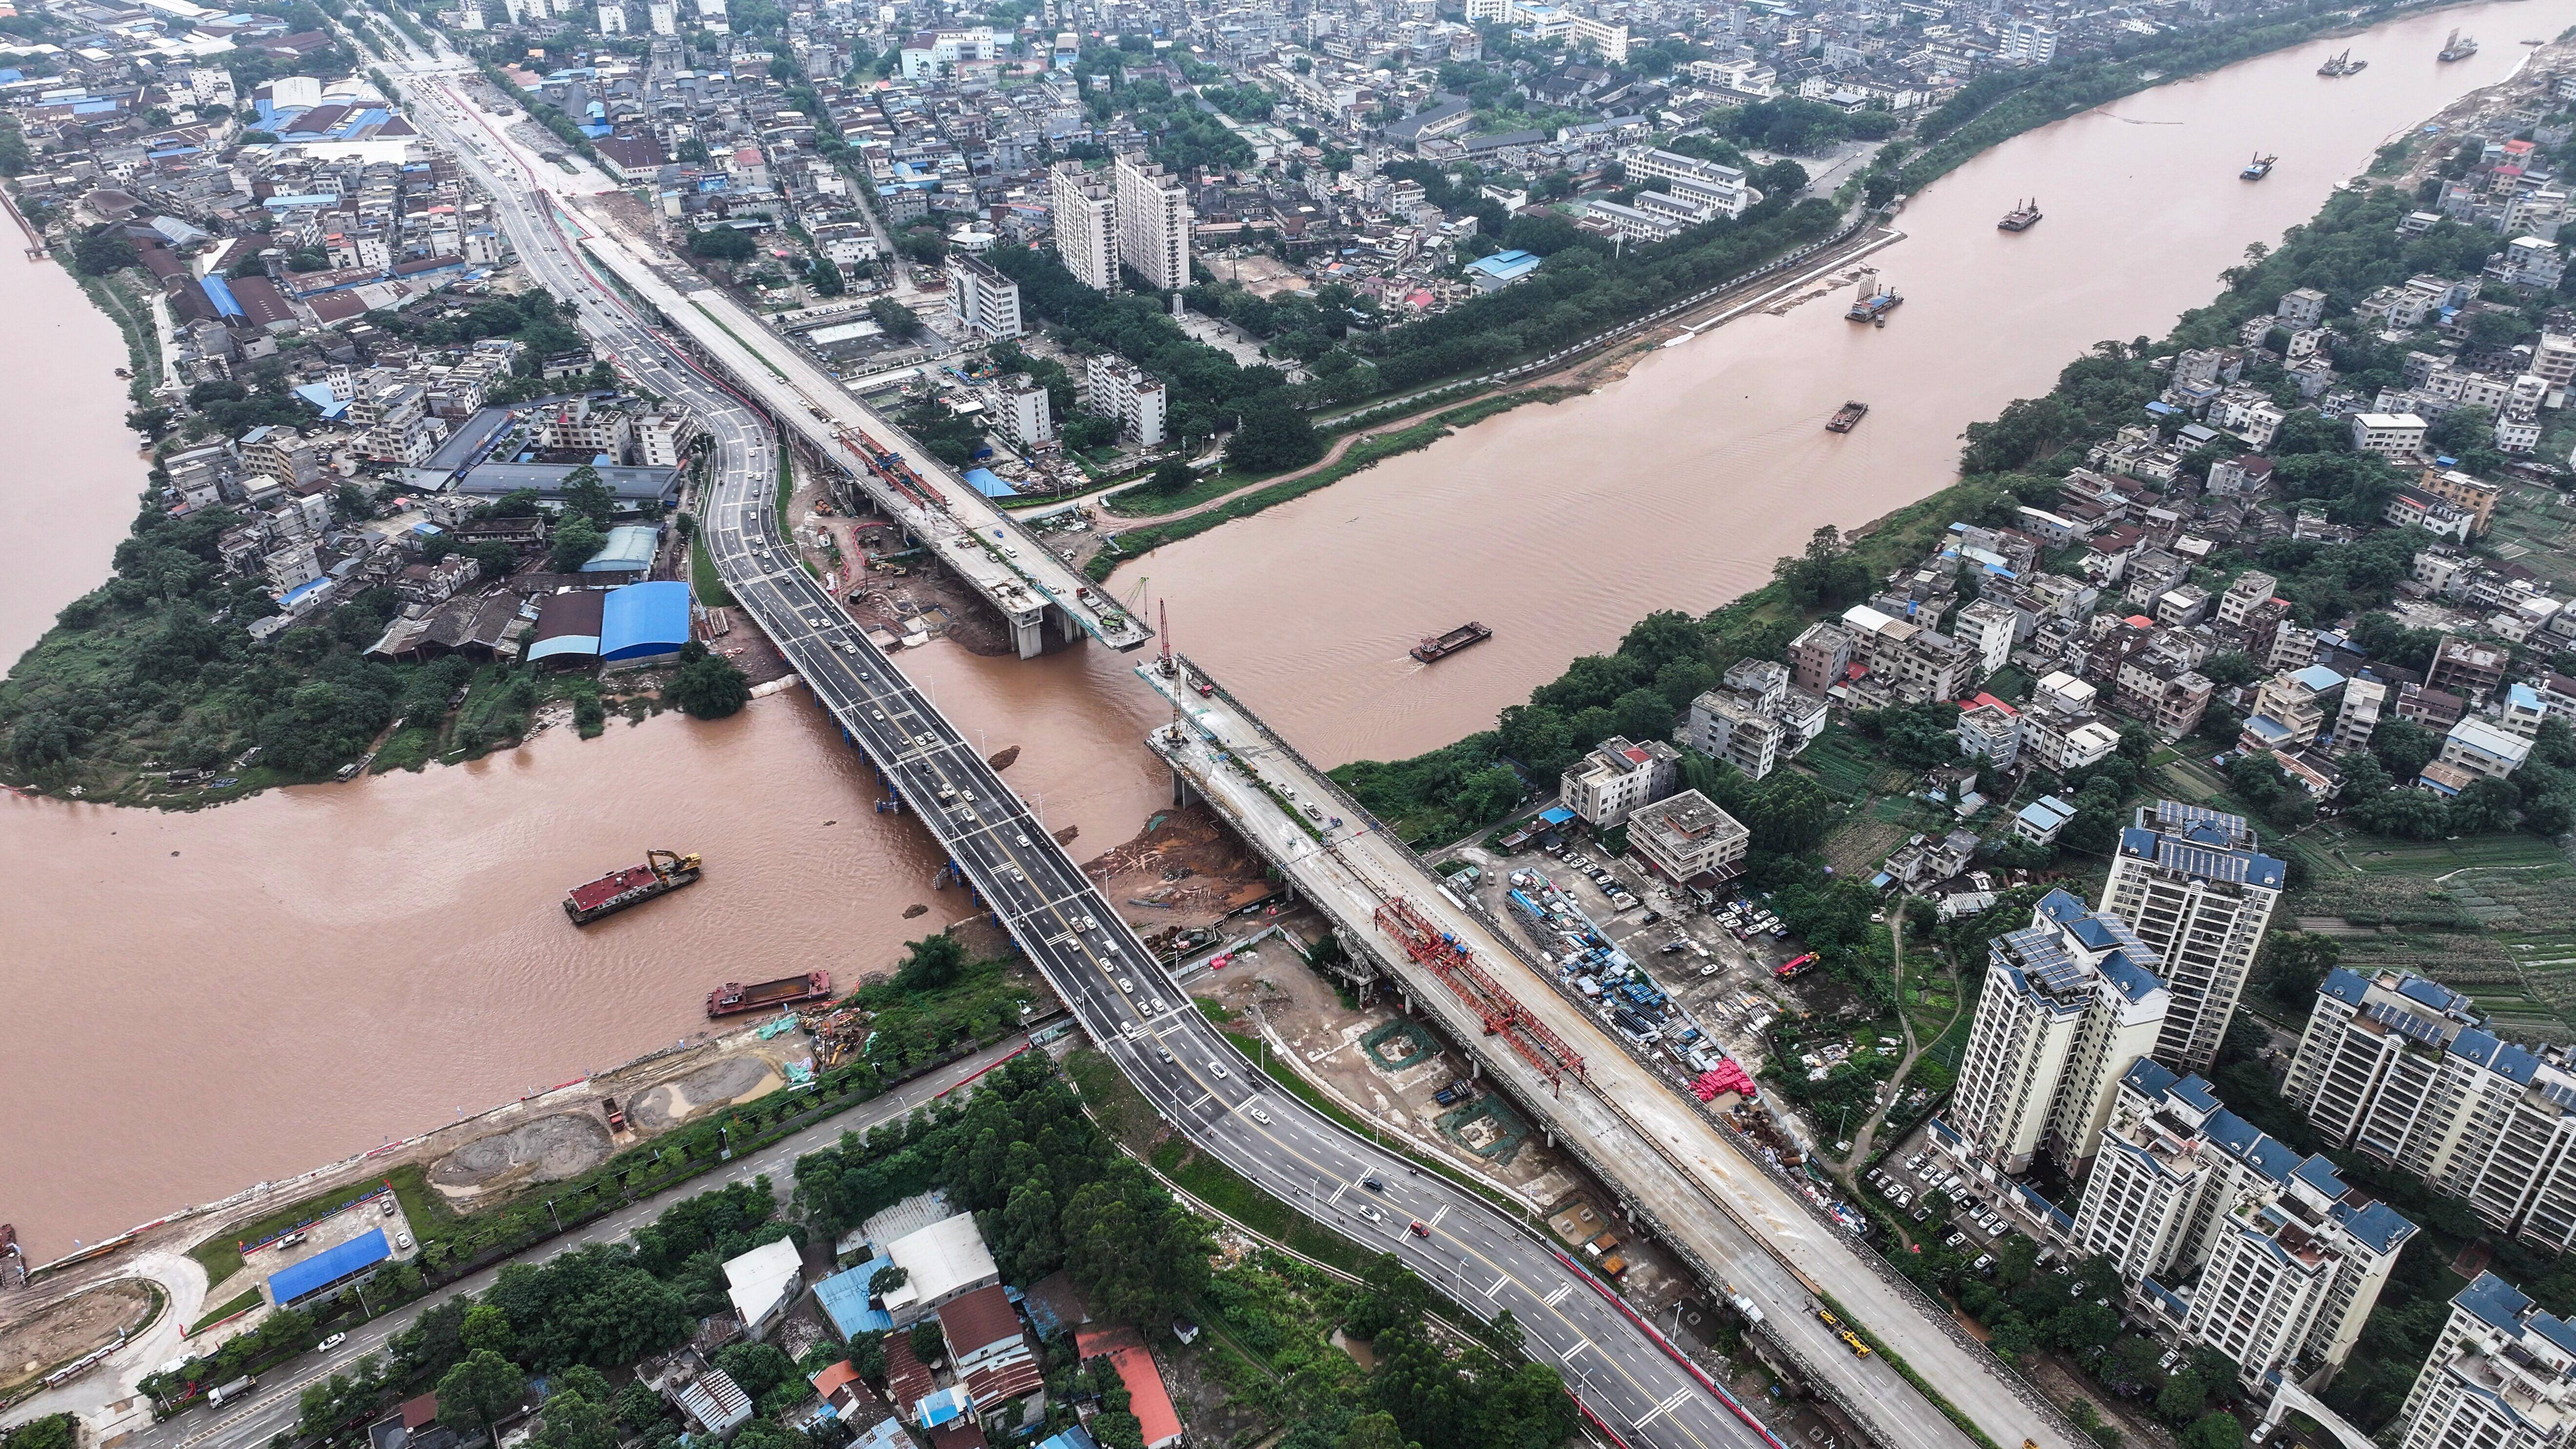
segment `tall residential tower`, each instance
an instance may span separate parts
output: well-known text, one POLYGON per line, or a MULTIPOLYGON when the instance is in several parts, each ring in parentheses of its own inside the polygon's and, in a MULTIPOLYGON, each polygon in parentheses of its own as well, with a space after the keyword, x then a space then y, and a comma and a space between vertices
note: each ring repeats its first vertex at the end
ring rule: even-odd
POLYGON ((2153 1056, 2178 1072, 2200 1072, 2213 1062, 2243 988, 2263 932, 2286 884, 2286 864, 2257 851, 2253 830, 2243 817, 2168 801, 2138 812, 2135 826, 2123 829, 2098 909, 2125 921, 2160 959, 2172 1000, 2153 1056))

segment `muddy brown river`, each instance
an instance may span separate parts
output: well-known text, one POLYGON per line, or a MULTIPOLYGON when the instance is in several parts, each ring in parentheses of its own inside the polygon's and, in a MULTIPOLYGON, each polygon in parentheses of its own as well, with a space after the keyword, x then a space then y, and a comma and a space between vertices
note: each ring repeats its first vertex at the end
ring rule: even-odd
MULTIPOLYGON (((704 1026, 703 996, 719 983, 823 968, 845 978, 889 966, 901 943, 967 908, 928 884, 940 855, 910 823, 872 811, 873 776, 800 694, 711 725, 665 717, 584 743, 561 731, 479 764, 281 792, 198 815, 160 815, 0 796, 10 1042, 0 1059, 0 1209, 40 1259, 177 1207, 309 1167, 639 1054, 704 1026), (556 905, 569 884, 639 858, 648 845, 703 852, 704 883, 583 930, 556 905)), ((2523 0, 2418 15, 2353 42, 2371 69, 2334 83, 2313 76, 2321 42, 2149 93, 2013 141, 1935 185, 1897 220, 1909 238, 1870 259, 1909 298, 1885 330, 1851 327, 1832 298, 1745 319, 1647 359, 1624 381, 1561 406, 1520 410, 1290 505, 1155 554, 1120 577, 1169 600, 1178 642, 1321 760, 1411 753, 1471 730, 1654 607, 1711 608, 1754 584, 1819 523, 1856 524, 1949 482, 1961 427, 2046 384, 2092 341, 2162 332, 2245 248, 2304 218, 2386 138, 2522 61, 2522 36, 2553 36, 2576 19, 2576 0, 2523 0), (1405 657, 1413 639, 1475 618, 1496 638, 1429 668, 1405 657), (2479 57, 2443 67, 2431 55, 2453 24, 2482 36, 2479 57), (1998 233, 1995 216, 2035 192, 2047 218, 2027 234, 1998 233), (1852 435, 1825 434, 1821 422, 1848 397, 1873 409, 1852 435), (2255 146, 2282 158, 2259 185, 2234 176, 2255 146)), ((0 309, 17 344, 0 351, 0 407, 13 447, 0 481, 12 565, 0 571, 0 658, 14 658, 71 598, 102 580, 143 478, 123 416, 120 341, 66 277, 0 251, 0 309)), ((1026 664, 934 646, 903 661, 989 750, 1023 747, 1008 775, 1084 858, 1132 835, 1169 788, 1137 741, 1161 716, 1121 656, 1090 648, 1026 664)))

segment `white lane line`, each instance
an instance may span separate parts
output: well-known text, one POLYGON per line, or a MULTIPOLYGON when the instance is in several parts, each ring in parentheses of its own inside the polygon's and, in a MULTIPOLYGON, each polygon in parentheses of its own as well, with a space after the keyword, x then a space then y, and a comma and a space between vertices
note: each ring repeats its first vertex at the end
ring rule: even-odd
POLYGON ((1579 1339, 1571 1346, 1561 1351, 1558 1355, 1561 1363, 1570 1363, 1572 1359, 1586 1349, 1594 1346, 1593 1341, 1587 1338, 1579 1339))
POLYGON ((1491 1301, 1509 1279, 1502 1276, 1498 1276, 1483 1295, 1491 1301))
POLYGON ((1542 1306, 1553 1308, 1571 1293, 1573 1285, 1569 1282, 1562 1282, 1542 1299, 1542 1306))
POLYGON ((1642 1429, 1652 1421, 1682 1404, 1690 1397, 1690 1390, 1680 1389, 1633 1421, 1633 1427, 1642 1429))
POLYGON ((1427 1226, 1436 1228, 1444 1218, 1450 1206, 1444 1202, 1429 1220, 1427 1226))

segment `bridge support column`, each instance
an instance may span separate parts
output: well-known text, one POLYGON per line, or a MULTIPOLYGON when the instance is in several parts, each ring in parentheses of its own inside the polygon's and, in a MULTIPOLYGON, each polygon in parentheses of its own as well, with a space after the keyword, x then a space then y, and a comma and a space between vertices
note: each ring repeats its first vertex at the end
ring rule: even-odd
POLYGON ((1188 779, 1178 767, 1174 765, 1170 770, 1173 788, 1173 805, 1176 809, 1185 807, 1192 803, 1194 796, 1188 779))
POLYGON ((1018 657, 1025 659, 1037 657, 1045 651, 1044 609, 1012 616, 1013 638, 1018 657))

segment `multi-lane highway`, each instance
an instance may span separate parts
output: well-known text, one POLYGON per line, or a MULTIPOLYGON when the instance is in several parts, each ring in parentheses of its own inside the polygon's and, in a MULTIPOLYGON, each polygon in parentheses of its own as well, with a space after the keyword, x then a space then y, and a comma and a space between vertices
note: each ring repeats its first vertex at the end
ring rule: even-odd
POLYGON ((596 279, 566 237, 532 159, 480 125, 457 94, 441 84, 442 98, 415 110, 415 120, 453 146, 494 197, 496 212, 535 277, 578 305, 581 322, 637 381, 700 412, 715 443, 715 480, 701 507, 701 533, 730 590, 782 649, 803 680, 936 838, 1081 1022, 1164 1117, 1196 1145, 1262 1187, 1368 1247, 1393 1252, 1476 1316, 1512 1311, 1534 1356, 1558 1364, 1590 1415, 1626 1445, 1686 1449, 1762 1445, 1769 1436, 1583 1271, 1471 1192, 1411 1167, 1266 1084, 1213 1028, 999 776, 866 637, 795 557, 776 509, 773 441, 759 416, 728 386, 701 372, 596 279))

